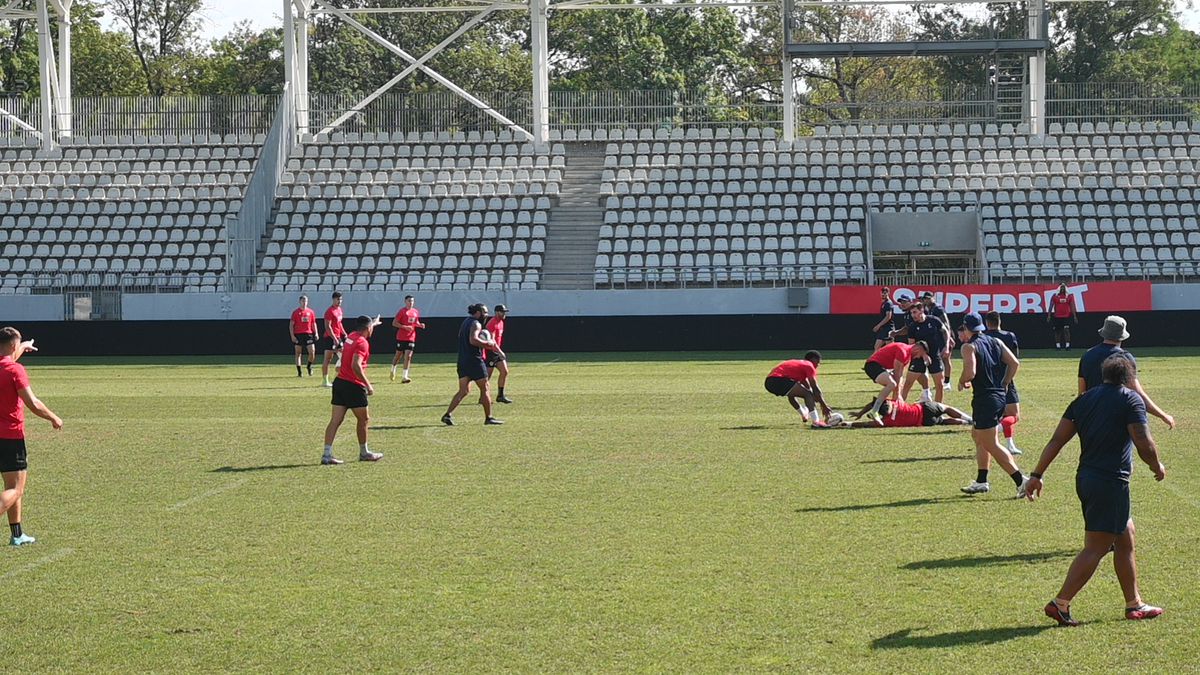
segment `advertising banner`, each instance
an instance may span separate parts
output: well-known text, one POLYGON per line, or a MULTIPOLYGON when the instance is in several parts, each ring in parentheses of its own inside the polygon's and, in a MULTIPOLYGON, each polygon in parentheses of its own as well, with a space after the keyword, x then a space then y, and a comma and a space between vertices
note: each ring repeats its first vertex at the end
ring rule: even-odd
MULTIPOLYGON (((1050 298, 1058 291, 1058 285, 1046 284, 999 284, 995 285, 959 285, 955 286, 919 285, 896 286, 890 288, 892 301, 904 295, 915 298, 927 291, 932 292, 937 303, 943 306, 948 313, 981 312, 996 311, 1003 314, 1014 313, 1044 313, 1048 311, 1050 298)), ((1123 282, 1084 282, 1067 284, 1067 291, 1074 301, 1077 312, 1102 312, 1147 311, 1152 309, 1151 283, 1144 281, 1123 282)), ((831 314, 879 314, 881 286, 832 286, 830 293, 831 314)))

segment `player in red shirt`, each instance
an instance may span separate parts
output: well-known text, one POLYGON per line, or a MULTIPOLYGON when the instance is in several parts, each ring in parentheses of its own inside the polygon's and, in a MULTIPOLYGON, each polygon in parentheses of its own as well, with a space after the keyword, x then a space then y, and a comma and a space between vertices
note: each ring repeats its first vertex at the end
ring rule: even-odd
POLYGON ((863 369, 871 380, 882 387, 867 416, 877 421, 881 420, 880 411, 884 403, 890 396, 900 401, 899 384, 904 381, 905 373, 914 359, 926 359, 929 351, 928 344, 922 340, 911 344, 896 342, 885 345, 875 352, 865 363, 863 369))
POLYGON ((21 531, 22 501, 27 475, 27 452, 24 435, 24 408, 28 407, 38 416, 51 422, 53 429, 60 430, 64 422, 33 394, 26 371, 17 361, 26 353, 37 351, 33 340, 23 341, 19 331, 11 327, 0 328, 0 475, 3 479, 3 489, 0 493, 0 512, 6 512, 11 532, 10 544, 16 546, 34 543, 35 539, 21 531))
POLYGON ((786 396, 792 407, 801 415, 805 422, 809 422, 815 427, 827 426, 821 420, 817 410, 818 402, 827 418, 831 412, 825 400, 817 382, 817 372, 821 359, 820 352, 810 351, 804 355, 804 359, 784 361, 771 370, 764 382, 765 390, 777 396, 786 396), (798 397, 804 399, 804 406, 797 401, 798 397))
MULTIPOLYGON (((509 371, 505 351, 490 351, 484 350, 484 356, 488 369, 489 380, 493 370, 498 370, 500 374, 498 382, 498 390, 497 402, 508 404, 514 402, 505 395, 505 387, 509 371)), ((486 328, 498 348, 502 345, 505 328, 505 321, 508 311, 505 305, 499 304, 494 307, 495 316, 488 321, 486 328)))
POLYGON ((405 305, 397 314, 392 324, 396 331, 396 351, 391 365, 390 380, 395 381, 397 367, 402 357, 404 361, 402 379, 402 384, 411 382, 409 374, 413 353, 415 349, 416 329, 425 329, 425 324, 420 322, 420 312, 415 307, 415 300, 413 296, 409 295, 404 297, 405 305))
MULTIPOLYGON (((855 422, 847 422, 843 425, 851 428, 912 427, 943 425, 966 425, 974 423, 971 417, 963 411, 935 401, 923 401, 911 404, 901 401, 885 401, 881 409, 879 418, 855 422)), ((850 415, 857 421, 874 406, 874 402, 870 402, 860 410, 850 415)))
POLYGON ((342 294, 338 292, 333 292, 331 305, 325 312, 323 316, 324 326, 321 344, 324 351, 324 358, 322 369, 324 387, 332 387, 332 383, 329 378, 329 367, 339 355, 346 333, 343 325, 342 294))
POLYGON ((370 353, 370 341, 374 328, 381 323, 379 317, 359 316, 355 321, 355 331, 346 336, 343 345, 341 364, 332 388, 332 410, 331 419, 325 433, 321 465, 341 465, 343 461, 333 456, 333 445, 338 430, 348 411, 353 411, 357 421, 356 429, 360 450, 359 461, 379 461, 384 455, 369 451, 368 441, 369 407, 368 396, 373 395, 374 390, 366 374, 370 353))
POLYGON ((1052 323, 1055 336, 1056 350, 1070 349, 1070 324, 1078 324, 1074 298, 1068 294, 1067 284, 1061 283, 1057 293, 1051 297, 1049 310, 1047 316, 1047 322, 1052 323))
POLYGON ((298 377, 303 377, 301 356, 303 351, 307 351, 307 369, 308 375, 312 376, 312 367, 315 360, 316 326, 316 316, 314 311, 308 307, 308 298, 305 294, 299 297, 299 307, 292 312, 289 322, 289 333, 295 348, 295 363, 298 377))

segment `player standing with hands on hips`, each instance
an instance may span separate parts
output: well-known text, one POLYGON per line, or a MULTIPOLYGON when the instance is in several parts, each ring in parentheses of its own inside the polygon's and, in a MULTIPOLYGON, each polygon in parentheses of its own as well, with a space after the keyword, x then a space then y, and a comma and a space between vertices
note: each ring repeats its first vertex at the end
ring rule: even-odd
POLYGON ((24 408, 28 407, 38 416, 49 421, 56 431, 63 427, 63 421, 33 394, 26 371, 17 361, 26 353, 37 351, 33 340, 23 341, 19 331, 11 327, 0 328, 0 475, 3 479, 3 490, 0 494, 0 511, 6 512, 11 532, 10 545, 17 546, 34 543, 35 539, 22 531, 22 501, 27 475, 27 452, 24 435, 24 408))

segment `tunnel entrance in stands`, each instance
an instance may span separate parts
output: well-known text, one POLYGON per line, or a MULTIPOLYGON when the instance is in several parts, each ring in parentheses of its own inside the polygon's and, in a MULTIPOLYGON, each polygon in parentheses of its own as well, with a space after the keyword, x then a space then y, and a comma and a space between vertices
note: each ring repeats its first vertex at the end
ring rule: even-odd
POLYGON ((868 246, 871 262, 870 283, 878 285, 925 284, 934 285, 987 283, 986 269, 982 264, 984 257, 981 245, 981 218, 977 208, 956 208, 952 210, 921 211, 872 209, 868 211, 868 246))
POLYGON ((972 255, 925 254, 918 253, 880 254, 874 257, 874 284, 892 286, 907 284, 940 285, 957 285, 982 283, 982 271, 972 255))

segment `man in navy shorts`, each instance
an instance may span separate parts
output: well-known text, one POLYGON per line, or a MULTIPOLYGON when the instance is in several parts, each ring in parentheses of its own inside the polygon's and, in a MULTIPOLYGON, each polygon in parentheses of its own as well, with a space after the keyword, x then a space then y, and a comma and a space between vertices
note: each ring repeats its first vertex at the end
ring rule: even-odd
POLYGON ((984 321, 976 312, 965 315, 958 329, 964 366, 958 382, 959 390, 972 389, 972 405, 971 416, 974 421, 972 436, 976 446, 977 478, 961 490, 969 495, 990 492, 988 477, 991 459, 995 459, 1017 486, 1017 497, 1025 496, 1025 478, 1011 456, 998 442, 997 433, 1006 405, 1006 392, 1021 364, 1002 342, 984 334, 984 321))
POLYGON ((490 395, 487 365, 482 353, 484 348, 502 358, 506 355, 489 335, 486 340, 482 339, 483 321, 487 318, 488 312, 486 305, 477 302, 467 308, 469 316, 461 325, 458 335, 458 351, 457 372, 459 380, 459 387, 441 421, 448 426, 455 425, 451 414, 468 394, 471 383, 475 383, 480 391, 480 402, 484 408, 485 418, 484 425, 498 425, 504 423, 492 416, 492 401, 490 395))
POLYGON ((1043 476, 1064 446, 1078 433, 1081 451, 1076 477, 1076 491, 1081 504, 1085 525, 1084 547, 1073 561, 1058 595, 1044 607, 1045 614, 1062 625, 1080 625, 1070 614, 1070 602, 1093 575, 1100 562, 1110 551, 1114 552, 1114 566, 1126 604, 1124 618, 1134 620, 1151 619, 1162 614, 1164 609, 1143 603, 1138 586, 1135 553, 1135 527, 1132 519, 1129 483, 1132 467, 1132 450, 1135 445, 1139 456, 1154 474, 1156 481, 1164 480, 1166 471, 1148 427, 1146 405, 1138 394, 1126 387, 1132 382, 1135 371, 1131 362, 1120 355, 1112 355, 1102 365, 1103 384, 1086 391, 1068 406, 1053 436, 1044 449, 1036 469, 1029 477, 1026 496, 1031 502, 1038 497, 1043 487, 1043 476))

